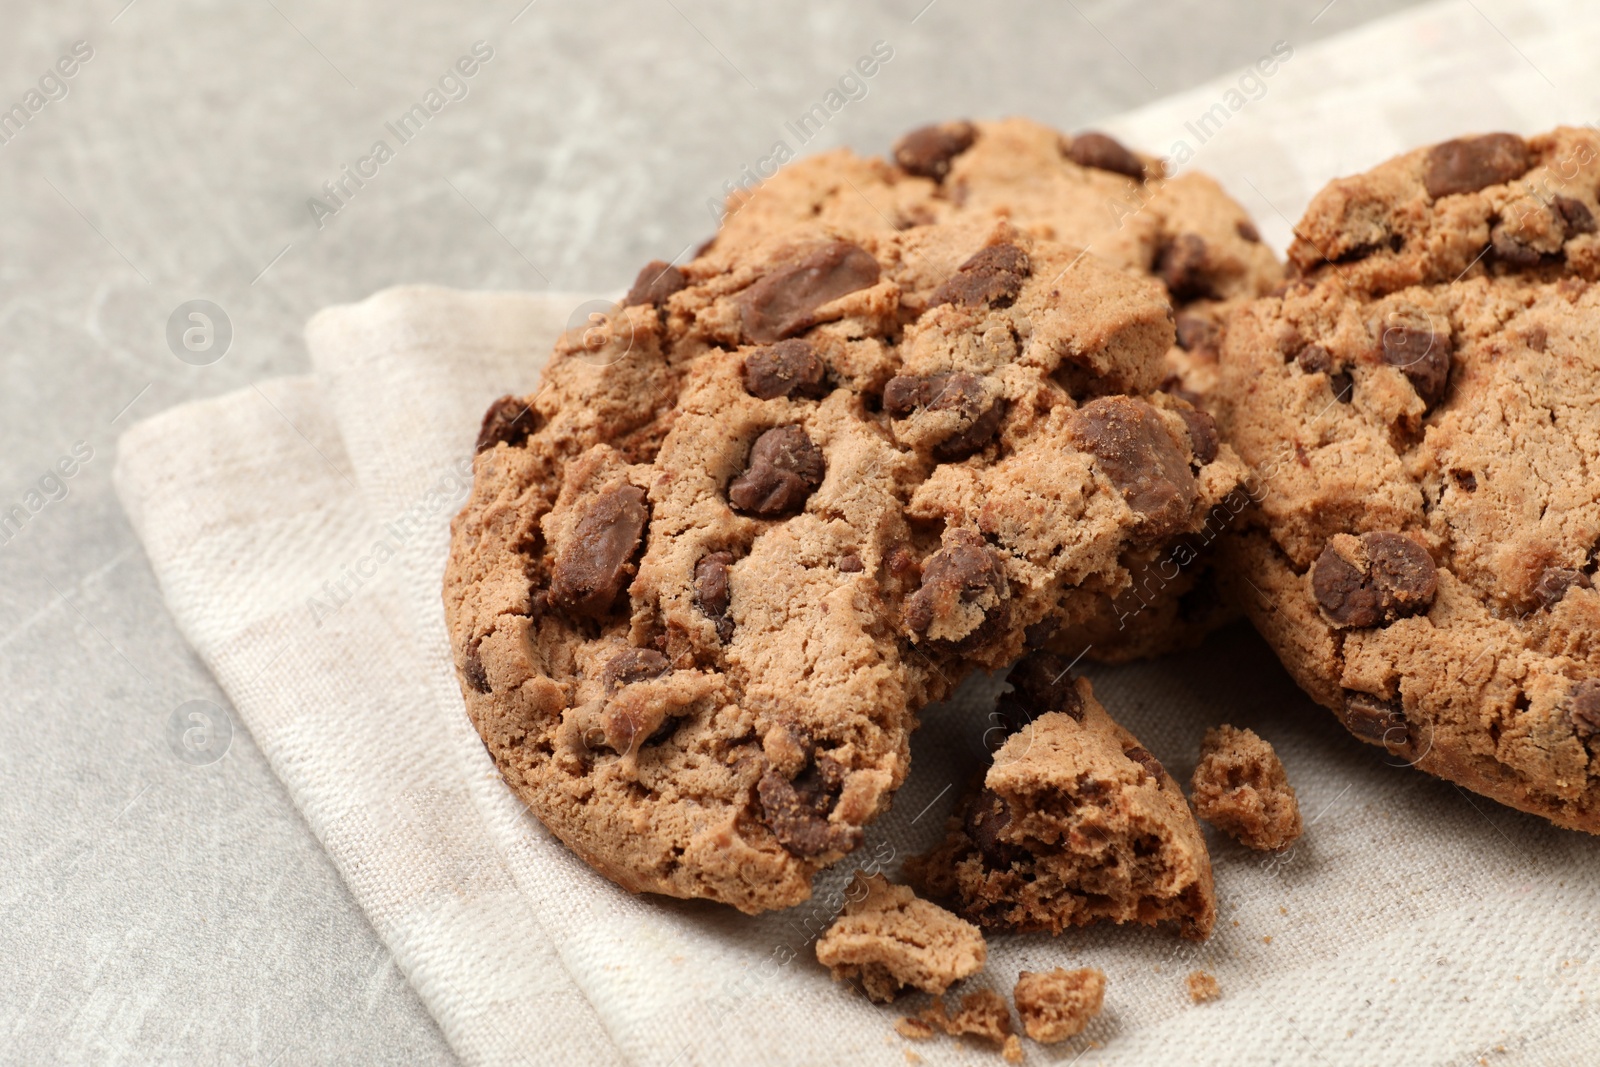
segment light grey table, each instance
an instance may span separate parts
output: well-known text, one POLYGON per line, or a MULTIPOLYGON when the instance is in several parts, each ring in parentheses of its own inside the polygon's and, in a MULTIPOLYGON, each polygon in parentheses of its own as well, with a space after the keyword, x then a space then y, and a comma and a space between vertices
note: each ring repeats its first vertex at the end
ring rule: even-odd
POLYGON ((877 154, 902 130, 937 117, 1023 113, 1070 130, 1245 65, 1280 39, 1306 43, 1401 6, 1376 0, 1249 0, 1227 4, 1117 0, 1012 4, 906 0, 870 8, 850 0, 776 6, 672 0, 583 5, 567 0, 317 4, 307 0, 113 0, 52 4, 3 2, 0 13, 0 519, 0 702, 0 1059, 9 1062, 449 1062, 450 1050, 242 727, 213 763, 180 760, 184 701, 227 701, 175 628, 109 482, 119 432, 166 407, 307 368, 299 330, 315 309, 406 281, 483 288, 608 289, 626 285, 643 261, 674 256, 709 234, 712 202, 782 141, 799 152, 845 144, 877 154), (196 298, 221 307, 232 337, 220 359, 220 334, 169 345, 168 319, 196 298), (803 146, 788 125, 836 88, 845 102, 803 146), (869 79, 840 82, 873 47, 890 56, 869 79))

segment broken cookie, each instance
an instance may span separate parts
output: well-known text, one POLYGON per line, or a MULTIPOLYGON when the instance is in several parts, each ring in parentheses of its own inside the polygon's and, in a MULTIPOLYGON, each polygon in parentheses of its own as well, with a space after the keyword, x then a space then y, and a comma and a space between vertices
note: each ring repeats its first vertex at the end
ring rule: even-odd
POLYGON ((1186 938, 1205 939, 1214 925, 1216 911, 1211 866, 1200 831, 1179 788, 1154 757, 1108 716, 1085 679, 1071 679, 1048 653, 1035 653, 1019 667, 1030 683, 1016 693, 1031 716, 999 748, 979 787, 970 791, 949 823, 945 841, 931 852, 907 862, 907 874, 934 899, 951 899, 958 912, 986 929, 1059 931, 1100 921, 1174 924, 1186 938))
POLYGON ((867 875, 858 870, 848 890, 843 912, 816 943, 817 960, 831 969, 835 980, 858 979, 870 999, 881 1002, 891 1001, 905 987, 942 995, 950 985, 983 969, 987 950, 979 929, 932 903, 918 899, 909 887, 890 884, 881 874, 867 875))
POLYGON ((628 889, 720 900, 752 913, 806 900, 813 875, 853 850, 904 779, 917 712, 977 668, 1002 669, 1061 618, 1088 618, 1124 578, 1126 553, 1199 528, 1246 474, 1229 450, 1194 432, 1186 404, 1158 389, 1172 327, 1161 288, 989 215, 957 216, 906 232, 801 226, 753 235, 730 228, 700 257, 668 276, 657 268, 635 296, 651 302, 619 308, 600 348, 576 330, 559 341, 537 395, 494 405, 469 501, 455 523, 444 600, 467 710, 506 779, 542 821, 589 863, 628 889))

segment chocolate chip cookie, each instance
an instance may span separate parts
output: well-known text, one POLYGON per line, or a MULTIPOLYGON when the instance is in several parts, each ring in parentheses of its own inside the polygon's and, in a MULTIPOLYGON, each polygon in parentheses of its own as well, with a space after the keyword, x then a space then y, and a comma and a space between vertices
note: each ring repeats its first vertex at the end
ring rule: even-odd
POLYGON ((684 268, 650 264, 606 328, 571 332, 558 343, 537 394, 498 401, 484 418, 472 497, 455 523, 444 597, 467 708, 507 780, 543 822, 595 867, 628 889, 718 899, 752 913, 805 900, 813 873, 849 852, 904 778, 917 709, 944 696, 972 667, 1003 668, 1055 620, 1085 618, 1126 579, 1124 553, 1194 530, 1245 474, 1230 450, 1213 451, 1186 401, 1159 390, 1173 327, 1160 286, 986 215, 933 225, 852 233, 838 223, 723 236, 684 268))
POLYGON ((1395 758, 1562 825, 1600 833, 1600 592, 1593 587, 1600 542, 1600 291, 1594 287, 1600 135, 1567 128, 1526 140, 1508 133, 1469 137, 1407 154, 1317 194, 1290 257, 1303 276, 1280 297, 1255 301, 1234 318, 1225 343, 1221 395, 1227 437, 1256 468, 1264 488, 1254 527, 1227 549, 1239 598, 1300 685, 1362 739, 1385 748, 1395 758))
POLYGON ((1065 660, 1043 651, 1022 659, 1010 676, 1012 690, 997 707, 1002 721, 1015 730, 994 753, 992 766, 950 819, 946 839, 930 853, 907 862, 907 875, 931 897, 952 901, 958 913, 988 929, 1052 931, 1101 921, 1174 924, 1186 938, 1208 938, 1216 916, 1211 864, 1201 833, 1177 784, 1154 757, 1098 704, 1087 680, 1070 678, 1065 660))

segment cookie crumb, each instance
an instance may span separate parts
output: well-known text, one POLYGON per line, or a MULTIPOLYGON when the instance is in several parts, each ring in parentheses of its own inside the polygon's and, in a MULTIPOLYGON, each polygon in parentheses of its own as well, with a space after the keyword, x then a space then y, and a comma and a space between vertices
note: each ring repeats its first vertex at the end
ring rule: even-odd
POLYGON ((1012 1030, 1009 1008, 1001 995, 991 990, 979 990, 962 997, 960 1011, 950 1017, 947 1032, 953 1036, 964 1034, 974 1036, 1002 1044, 1012 1030))
POLYGON ((978 928, 932 903, 918 899, 909 887, 890 884, 881 874, 868 875, 858 869, 846 894, 846 903, 840 915, 817 942, 817 960, 830 968, 836 981, 859 978, 870 1000, 888 1003, 908 985, 933 994, 943 994, 951 984, 982 969, 986 959, 986 945, 978 928))
POLYGON ((1271 935, 1264 935, 1262 939, 1264 944, 1271 944, 1273 939, 1271 935))
POLYGON ((1185 980, 1189 997, 1193 1003, 1198 1004, 1218 999, 1221 994, 1220 986, 1216 978, 1211 974, 1203 970, 1195 970, 1188 975, 1185 980))
POLYGON ((1225 724, 1207 731, 1202 744, 1200 760, 1191 779, 1191 795, 1199 816, 1253 850, 1278 851, 1290 846, 1302 833, 1303 825, 1295 791, 1288 781, 1284 766, 1271 745, 1252 731, 1225 724))
POLYGON ((923 1058, 913 1050, 905 1048, 904 1053, 907 1063, 913 1065, 919 1064, 923 1062, 923 1058))
POLYGON ((1094 967, 1072 970, 1058 968, 1048 972, 1038 973, 1022 971, 1012 994, 1027 1037, 1051 1045, 1081 1033, 1104 1004, 1105 974, 1094 967))
POLYGON ((1006 1062, 1014 1064, 1023 1062, 1024 1055, 1020 1039, 1013 1033, 1006 1038, 1002 1048, 1002 1056, 1006 1062))
POLYGON ((1003 1047, 1012 1033, 1009 1009, 1003 997, 992 990, 978 990, 962 996, 960 1009, 952 1015, 947 1011, 943 998, 937 995, 930 1006, 917 1015, 902 1017, 896 1024, 896 1030, 905 1038, 922 1041, 941 1031, 950 1036, 973 1036, 1003 1047))

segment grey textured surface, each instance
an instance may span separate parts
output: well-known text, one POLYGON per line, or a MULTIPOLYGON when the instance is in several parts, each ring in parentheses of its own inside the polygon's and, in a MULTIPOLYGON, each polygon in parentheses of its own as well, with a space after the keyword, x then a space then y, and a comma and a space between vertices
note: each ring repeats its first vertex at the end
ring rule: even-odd
POLYGON ((172 713, 187 700, 227 702, 174 627, 109 485, 117 433, 161 408, 306 368, 300 326, 318 307, 414 280, 477 288, 611 289, 625 285, 645 259, 675 256, 711 231, 710 201, 782 138, 799 151, 845 144, 878 153, 903 129, 937 116, 1024 113, 1071 130, 1241 66, 1281 39, 1306 43, 1401 6, 1372 0, 1149 3, 830 3, 746 8, 676 0, 586 6, 562 0, 419 4, 100 0, 87 4, 0 4, 0 110, 19 102, 82 39, 94 53, 0 152, 0 512, 44 502, 0 548, 0 899, 0 1060, 12 1062, 441 1062, 452 1055, 244 730, 217 762, 195 766, 174 755, 172 713), (169 314, 195 297, 225 308, 234 336, 224 357, 200 367, 176 358, 165 340, 169 314), (785 129, 880 40, 894 56, 809 144, 785 129), (386 129, 481 40, 494 54, 406 145, 386 129), (396 152, 318 228, 306 203, 383 138, 396 152), (78 441, 94 454, 69 480, 49 476, 78 441))

